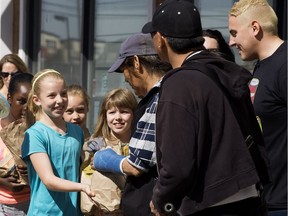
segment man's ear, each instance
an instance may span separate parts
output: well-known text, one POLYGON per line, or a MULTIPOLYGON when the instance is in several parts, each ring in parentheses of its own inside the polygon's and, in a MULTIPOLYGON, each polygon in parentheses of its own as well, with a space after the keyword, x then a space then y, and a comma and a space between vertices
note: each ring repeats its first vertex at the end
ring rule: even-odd
POLYGON ((261 28, 260 24, 256 21, 252 21, 251 25, 254 36, 256 36, 260 33, 261 29, 261 28))
POLYGON ((165 44, 165 40, 166 40, 165 36, 162 35, 162 34, 158 32, 157 31, 155 35, 157 35, 156 38, 155 48, 157 49, 158 47, 160 49, 165 44))
POLYGON ((143 67, 140 62, 139 57, 136 55, 134 55, 133 59, 133 63, 134 69, 132 71, 133 76, 137 78, 141 78, 144 73, 143 68, 143 67))
POLYGON ((134 70, 138 72, 140 69, 140 64, 139 57, 136 55, 134 55, 133 58, 133 62, 134 70))

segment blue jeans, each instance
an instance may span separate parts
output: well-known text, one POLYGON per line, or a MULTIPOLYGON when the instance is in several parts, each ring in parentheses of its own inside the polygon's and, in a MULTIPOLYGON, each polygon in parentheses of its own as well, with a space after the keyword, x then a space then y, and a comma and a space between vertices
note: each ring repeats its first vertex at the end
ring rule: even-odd
POLYGON ((268 216, 287 216, 287 210, 276 210, 274 211, 268 211, 268 216))

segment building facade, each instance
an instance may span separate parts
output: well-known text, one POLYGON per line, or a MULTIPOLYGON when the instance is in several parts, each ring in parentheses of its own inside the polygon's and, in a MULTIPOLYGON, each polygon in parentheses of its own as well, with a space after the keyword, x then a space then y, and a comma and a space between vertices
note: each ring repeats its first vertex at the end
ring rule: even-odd
MULTIPOLYGON (((163 0, 1 0, 0 9, 0 58, 9 53, 17 53, 26 63, 33 74, 44 68, 52 68, 62 73, 68 84, 80 84, 86 89, 91 98, 89 116, 87 125, 92 133, 96 123, 99 109, 103 97, 109 90, 119 87, 130 87, 125 83, 121 74, 113 73, 108 74, 107 70, 118 56, 118 52, 121 44, 128 36, 141 31, 142 26, 151 19, 155 9, 163 0)), ((231 0, 193 0, 200 11, 203 27, 220 30, 228 42, 229 32, 227 28, 229 10, 235 1, 231 0)), ((279 34, 283 39, 287 39, 287 0, 269 0, 270 4, 275 10, 279 18, 279 34)), ((249 63, 243 63, 236 54, 237 63, 249 68, 249 63)))

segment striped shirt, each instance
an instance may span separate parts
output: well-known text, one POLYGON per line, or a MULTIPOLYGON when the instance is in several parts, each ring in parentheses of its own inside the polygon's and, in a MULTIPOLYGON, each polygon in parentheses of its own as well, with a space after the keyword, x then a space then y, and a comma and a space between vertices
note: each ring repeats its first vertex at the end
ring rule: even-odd
MULTIPOLYGON (((156 145, 155 141, 156 131, 156 112, 158 103, 159 95, 158 91, 150 100, 143 115, 139 120, 137 124, 137 127, 130 140, 129 147, 130 154, 127 158, 129 163, 141 170, 148 171, 150 167, 154 166, 156 163, 156 145)), ((160 89, 161 80, 152 87, 160 89)))

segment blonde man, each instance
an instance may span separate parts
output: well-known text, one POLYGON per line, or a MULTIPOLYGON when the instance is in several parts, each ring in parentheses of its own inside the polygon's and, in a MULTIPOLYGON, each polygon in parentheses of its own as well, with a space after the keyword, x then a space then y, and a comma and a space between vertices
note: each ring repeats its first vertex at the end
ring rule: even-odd
POLYGON ((269 212, 269 216, 276 215, 287 215, 287 42, 279 38, 277 31, 277 26, 278 20, 275 13, 266 0, 241 0, 234 4, 230 11, 229 16, 230 46, 234 46, 239 50, 239 54, 242 60, 246 61, 253 60, 258 60, 253 73, 253 78, 250 84, 251 95, 256 115, 260 118, 263 130, 264 139, 270 162, 270 167, 272 182, 264 188, 265 197, 269 212))

